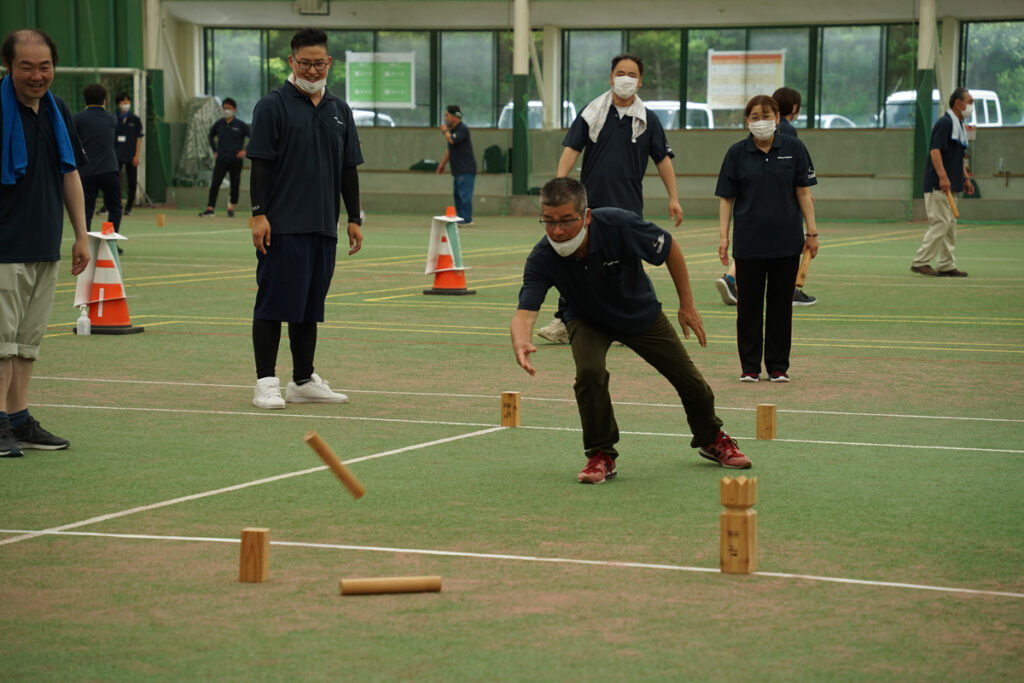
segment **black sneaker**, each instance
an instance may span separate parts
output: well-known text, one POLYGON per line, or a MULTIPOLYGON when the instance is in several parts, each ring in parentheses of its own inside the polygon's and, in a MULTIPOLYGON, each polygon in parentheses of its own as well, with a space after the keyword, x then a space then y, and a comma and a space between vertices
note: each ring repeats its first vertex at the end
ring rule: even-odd
POLYGON ((9 420, 0 421, 0 457, 21 457, 23 454, 17 437, 12 429, 9 420))
POLYGON ((715 283, 724 303, 728 305, 737 305, 738 298, 735 281, 726 274, 719 278, 715 283))
POLYGON ((800 288, 795 288, 794 292, 792 305, 795 307, 806 306, 813 306, 816 302, 816 298, 807 294, 800 288))
POLYGON ((13 433, 17 438, 22 449, 50 450, 60 450, 68 448, 70 442, 66 439, 54 435, 42 428, 37 420, 30 417, 25 423, 12 429, 13 433))
POLYGON ((227 211, 227 216, 230 217, 234 217, 235 213, 233 208, 228 208, 227 211))
POLYGON ((207 209, 197 214, 201 217, 213 217, 215 214, 213 210, 207 209))
POLYGON ((131 209, 127 209, 123 211, 123 215, 126 216, 130 216, 133 214, 132 213, 131 209))

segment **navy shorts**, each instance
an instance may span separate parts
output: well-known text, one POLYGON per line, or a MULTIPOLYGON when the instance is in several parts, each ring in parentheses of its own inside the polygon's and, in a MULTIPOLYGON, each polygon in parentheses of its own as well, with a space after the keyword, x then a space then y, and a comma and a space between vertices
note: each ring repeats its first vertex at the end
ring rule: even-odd
POLYGON ((257 251, 258 266, 256 276, 258 288, 253 318, 295 323, 312 322, 323 322, 325 300, 334 273, 337 239, 323 234, 305 233, 301 234, 279 234, 271 236, 271 243, 265 255, 257 251))

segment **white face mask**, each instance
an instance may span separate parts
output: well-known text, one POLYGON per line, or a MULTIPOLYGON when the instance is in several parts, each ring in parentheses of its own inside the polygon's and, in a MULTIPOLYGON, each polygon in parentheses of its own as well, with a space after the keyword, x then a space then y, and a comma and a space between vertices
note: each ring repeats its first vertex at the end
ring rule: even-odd
POLYGON ((585 225, 574 238, 568 240, 559 242, 554 240, 548 234, 547 238, 549 243, 556 252, 563 257, 568 257, 575 253, 582 244, 586 236, 587 230, 585 225))
POLYGON ((314 95, 324 88, 326 84, 326 77, 315 82, 309 82, 302 78, 296 77, 293 84, 307 95, 314 95))
POLYGON ((754 136, 757 140, 766 140, 772 137, 776 128, 776 124, 774 120, 761 120, 759 121, 752 121, 748 123, 748 129, 754 136))
POLYGON ((231 109, 224 109, 223 112, 226 118, 231 119, 233 118, 235 114, 235 110, 231 109))
POLYGON ((967 120, 971 118, 974 111, 974 107, 973 103, 969 103, 971 104, 966 104, 964 109, 962 113, 963 115, 963 119, 967 120))
POLYGON ((615 76, 613 79, 613 93, 619 97, 626 99, 632 97, 637 92, 639 85, 638 79, 627 76, 615 76))
POLYGON ((124 103, 126 104, 122 104, 118 105, 120 110, 120 111, 125 113, 129 112, 131 108, 131 104, 129 103, 124 103))

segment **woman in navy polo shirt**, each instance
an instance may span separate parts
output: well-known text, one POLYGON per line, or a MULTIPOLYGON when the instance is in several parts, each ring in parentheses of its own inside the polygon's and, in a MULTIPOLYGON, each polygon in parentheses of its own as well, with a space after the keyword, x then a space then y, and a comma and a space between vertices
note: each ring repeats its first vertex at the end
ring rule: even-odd
POLYGON ((732 255, 735 262, 738 294, 737 317, 737 342, 741 365, 741 382, 757 382, 760 377, 762 350, 765 369, 771 382, 787 382, 792 331, 792 296, 801 253, 805 248, 815 257, 818 249, 817 229, 809 187, 817 183, 812 162, 803 143, 798 138, 775 134, 780 112, 777 103, 768 95, 757 95, 745 107, 745 120, 750 136, 731 146, 724 158, 715 193, 720 199, 719 223, 720 233, 719 255, 723 265, 729 265, 729 220, 734 217, 734 237, 732 255), (806 233, 802 231, 801 214, 806 224, 806 233))

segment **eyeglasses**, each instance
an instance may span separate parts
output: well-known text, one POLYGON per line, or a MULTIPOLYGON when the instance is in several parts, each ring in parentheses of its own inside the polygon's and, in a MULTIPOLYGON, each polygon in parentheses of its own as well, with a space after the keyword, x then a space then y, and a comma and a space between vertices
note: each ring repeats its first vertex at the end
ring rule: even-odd
POLYGON ((569 228, 581 219, 581 216, 577 216, 573 218, 561 220, 547 220, 543 218, 539 219, 539 222, 547 229, 554 229, 560 227, 565 228, 569 228))
POLYGON ((305 60, 295 60, 296 66, 302 71, 307 72, 314 69, 317 72, 322 72, 328 67, 328 62, 323 60, 312 62, 305 60))

